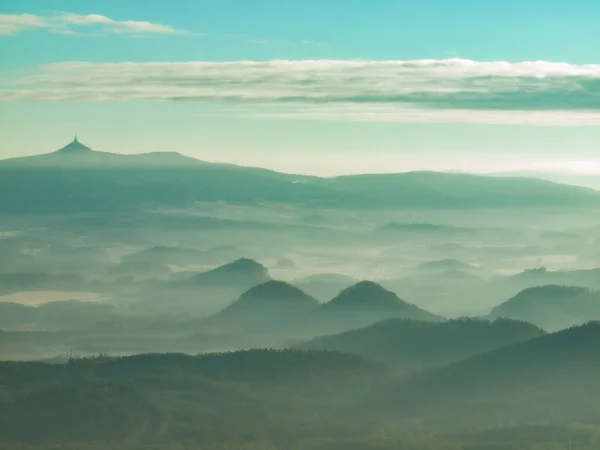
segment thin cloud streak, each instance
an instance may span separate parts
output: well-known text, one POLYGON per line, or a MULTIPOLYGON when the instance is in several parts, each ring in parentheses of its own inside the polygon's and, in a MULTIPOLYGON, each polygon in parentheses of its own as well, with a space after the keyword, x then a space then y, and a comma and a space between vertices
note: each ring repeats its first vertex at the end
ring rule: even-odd
POLYGON ((320 108, 308 107, 300 107, 293 110, 261 112, 251 111, 237 113, 238 116, 250 118, 277 120, 304 120, 395 123, 463 123, 517 125, 563 126, 600 126, 600 112, 559 110, 549 111, 489 110, 475 110, 435 109, 421 108, 417 105, 408 105, 401 107, 391 107, 379 105, 354 105, 348 104, 341 107, 331 107, 325 106, 320 108))
POLYGON ((54 33, 69 35, 92 35, 97 36, 111 34, 133 35, 164 34, 181 34, 187 32, 166 25, 142 21, 128 20, 120 21, 98 14, 89 14, 85 15, 69 13, 59 13, 46 16, 31 14, 0 14, 0 36, 12 36, 36 29, 46 29, 54 33))
POLYGON ((40 16, 29 14, 0 14, 0 36, 8 36, 17 34, 23 31, 38 28, 49 28, 50 24, 47 20, 40 16))
MULTIPOLYGON (((439 60, 379 61, 363 61, 341 60, 198 62, 170 63, 96 63, 76 62, 45 65, 26 76, 6 81, 0 87, 0 101, 124 101, 153 100, 199 102, 226 102, 239 105, 251 105, 257 109, 249 114, 255 117, 292 119, 414 122, 521 123, 547 125, 600 125, 600 65, 578 65, 540 61, 512 63, 502 61, 482 62, 454 58, 439 60), (258 108, 261 104, 278 106, 280 110, 265 112, 258 108)), ((104 20, 99 16, 85 19, 94 22, 104 20)))

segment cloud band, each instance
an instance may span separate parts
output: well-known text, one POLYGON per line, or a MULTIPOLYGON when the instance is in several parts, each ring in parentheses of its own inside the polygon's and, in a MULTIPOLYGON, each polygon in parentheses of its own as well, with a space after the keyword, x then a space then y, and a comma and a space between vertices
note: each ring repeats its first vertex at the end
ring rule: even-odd
POLYGON ((94 14, 83 15, 68 13, 62 13, 48 16, 29 14, 0 14, 0 36, 11 36, 37 29, 46 29, 55 33, 69 35, 91 35, 100 36, 108 34, 135 35, 160 34, 176 34, 184 32, 166 25, 142 21, 127 20, 119 21, 102 15, 94 14))
POLYGON ((577 65, 539 61, 515 63, 503 62, 482 62, 460 59, 440 60, 386 61, 338 61, 334 60, 202 62, 166 63, 90 63, 80 62, 53 64, 39 67, 30 75, 6 81, 0 90, 0 101, 38 100, 45 101, 65 101, 156 100, 283 105, 281 117, 327 120, 436 121, 480 122, 482 117, 491 123, 513 123, 526 122, 557 125, 600 125, 600 65, 577 65))

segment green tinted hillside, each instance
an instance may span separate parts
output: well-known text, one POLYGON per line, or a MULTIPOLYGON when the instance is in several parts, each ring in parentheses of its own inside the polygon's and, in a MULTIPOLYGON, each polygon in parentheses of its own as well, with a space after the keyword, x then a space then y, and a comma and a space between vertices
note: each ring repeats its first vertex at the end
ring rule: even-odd
POLYGON ((391 319, 367 327, 334 335, 317 338, 303 345, 304 348, 333 350, 357 354, 406 368, 414 368, 445 364, 463 359, 470 356, 487 352, 494 349, 541 336, 545 334, 541 329, 527 323, 508 320, 499 320, 492 322, 474 319, 463 319, 437 323, 414 321, 403 319, 391 319))

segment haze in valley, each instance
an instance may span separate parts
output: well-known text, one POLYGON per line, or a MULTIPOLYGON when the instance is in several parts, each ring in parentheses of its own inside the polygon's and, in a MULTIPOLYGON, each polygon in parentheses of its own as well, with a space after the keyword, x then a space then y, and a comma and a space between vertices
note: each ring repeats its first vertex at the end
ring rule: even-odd
POLYGON ((257 450, 396 449, 427 450, 594 450, 600 445, 600 161, 599 64, 595 64, 600 6, 589 0, 512 2, 374 0, 370 2, 238 0, 173 2, 107 1, 93 6, 64 0, 30 0, 0 5, 0 449, 257 450))

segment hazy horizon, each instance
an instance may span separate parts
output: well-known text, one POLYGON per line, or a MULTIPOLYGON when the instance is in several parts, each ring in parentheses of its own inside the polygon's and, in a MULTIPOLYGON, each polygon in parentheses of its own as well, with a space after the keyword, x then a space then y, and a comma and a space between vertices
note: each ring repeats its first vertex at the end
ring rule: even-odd
POLYGON ((600 108, 595 87, 600 79, 600 65, 596 64, 598 4, 589 0, 579 0, 567 8, 562 1, 520 3, 509 1, 488 9, 466 0, 446 4, 437 0, 376 2, 368 9, 355 2, 277 2, 262 0, 242 5, 233 1, 214 3, 183 1, 178 9, 145 8, 143 2, 104 2, 93 7, 68 0, 54 0, 52 8, 37 0, 0 4, 0 113, 2 128, 0 157, 9 158, 50 152, 61 146, 76 132, 93 149, 119 153, 175 151, 198 159, 269 168, 277 171, 324 176, 422 170, 485 173, 510 172, 541 172, 582 176, 600 175, 600 159, 596 144, 600 139, 600 108), (231 7, 245 20, 230 17, 231 7), (539 8, 544 10, 544 20, 536 20, 539 8))
MULTIPOLYGON (((571 162, 571 167, 563 165, 557 167, 553 165, 529 166, 524 166, 518 169, 495 166, 499 169, 494 171, 478 170, 469 170, 451 167, 425 166, 401 167, 397 170, 392 169, 388 166, 379 168, 375 167, 371 170, 364 169, 364 163, 361 169, 342 171, 321 172, 320 170, 303 172, 298 170, 292 170, 286 166, 281 167, 271 164, 260 165, 249 161, 245 162, 230 159, 210 160, 199 157, 193 153, 185 153, 175 150, 166 150, 167 153, 180 154, 184 156, 208 163, 218 164, 225 163, 251 168, 261 168, 275 171, 283 174, 309 176, 314 176, 324 178, 352 175, 383 174, 397 174, 415 172, 432 172, 466 174, 486 176, 506 176, 539 178, 564 184, 568 184, 596 189, 600 189, 600 177, 586 162, 578 161, 571 162)), ((76 138, 83 144, 95 151, 123 155, 139 155, 151 153, 165 153, 161 150, 133 152, 133 153, 115 151, 111 149, 99 149, 91 146, 78 134, 76 138)), ((17 156, 0 157, 0 161, 16 158, 23 158, 42 155, 55 152, 72 141, 65 141, 47 152, 28 154, 17 156)))
POLYGON ((600 1, 594 0, 309 0, 0 0, 0 450, 399 450, 598 450, 600 441, 600 259, 600 1))

